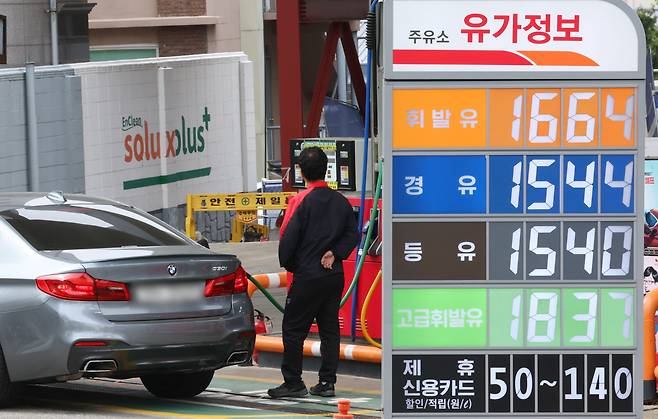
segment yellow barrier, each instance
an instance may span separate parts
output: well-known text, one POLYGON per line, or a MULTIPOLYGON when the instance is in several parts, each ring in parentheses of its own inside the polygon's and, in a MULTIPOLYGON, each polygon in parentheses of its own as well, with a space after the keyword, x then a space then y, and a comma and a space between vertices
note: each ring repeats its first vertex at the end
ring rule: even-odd
MULTIPOLYGON (((288 201, 295 193, 293 192, 276 192, 272 193, 250 193, 228 194, 187 194, 187 207, 185 225, 186 236, 194 238, 196 230, 196 224, 194 216, 194 212, 220 211, 237 211, 239 215, 237 223, 248 224, 253 224, 256 220, 256 211, 261 210, 281 210, 286 208, 288 201)), ((234 228, 233 231, 239 230, 234 228)))

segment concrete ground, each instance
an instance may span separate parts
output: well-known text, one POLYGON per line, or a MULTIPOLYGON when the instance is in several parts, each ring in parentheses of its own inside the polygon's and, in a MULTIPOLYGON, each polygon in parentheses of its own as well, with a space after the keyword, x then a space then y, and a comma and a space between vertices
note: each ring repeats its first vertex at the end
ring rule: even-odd
MULTIPOLYGON (((339 376, 336 398, 321 398, 310 396, 303 398, 272 400, 265 396, 266 390, 281 383, 280 372, 275 369, 252 367, 229 367, 216 372, 209 389, 193 399, 183 400, 158 399, 150 395, 143 387, 138 379, 122 380, 99 379, 78 381, 56 385, 28 386, 16 404, 12 407, 0 410, 0 418, 72 418, 141 417, 209 418, 218 419, 241 418, 295 418, 330 417, 337 412, 338 399, 350 399, 352 406, 351 412, 361 418, 380 418, 381 399, 378 380, 339 376)), ((308 386, 314 384, 318 378, 312 374, 305 374, 304 378, 308 386)))

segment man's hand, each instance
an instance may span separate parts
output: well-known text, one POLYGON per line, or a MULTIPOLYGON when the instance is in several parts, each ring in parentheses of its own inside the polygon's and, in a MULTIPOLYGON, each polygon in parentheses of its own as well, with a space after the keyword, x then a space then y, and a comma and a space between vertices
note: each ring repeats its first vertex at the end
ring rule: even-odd
POLYGON ((322 257, 321 262, 322 266, 326 269, 332 269, 332 267, 335 261, 335 257, 332 252, 333 251, 329 250, 322 257))

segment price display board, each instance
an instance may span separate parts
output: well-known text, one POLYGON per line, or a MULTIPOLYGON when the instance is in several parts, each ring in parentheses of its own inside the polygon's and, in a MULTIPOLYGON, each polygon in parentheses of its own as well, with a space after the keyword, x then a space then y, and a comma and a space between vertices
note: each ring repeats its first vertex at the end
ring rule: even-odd
POLYGON ((643 30, 634 12, 618 0, 487 0, 384 0, 384 74, 382 127, 385 161, 385 190, 391 191, 384 203, 384 346, 383 371, 385 417, 500 417, 537 415, 547 417, 642 417, 641 347, 643 203, 645 43, 643 30))

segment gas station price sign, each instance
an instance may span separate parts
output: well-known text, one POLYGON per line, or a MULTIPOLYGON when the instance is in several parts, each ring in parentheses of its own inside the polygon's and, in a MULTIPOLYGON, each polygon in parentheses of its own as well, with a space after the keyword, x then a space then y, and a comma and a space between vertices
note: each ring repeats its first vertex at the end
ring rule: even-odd
POLYGON ((385 187, 390 193, 384 203, 384 350, 384 412, 386 417, 467 416, 471 417, 540 415, 570 417, 640 416, 642 412, 641 341, 642 283, 637 279, 642 269, 642 219, 644 140, 644 34, 635 13, 619 0, 490 0, 384 0, 384 91, 382 127, 386 169, 385 187))

